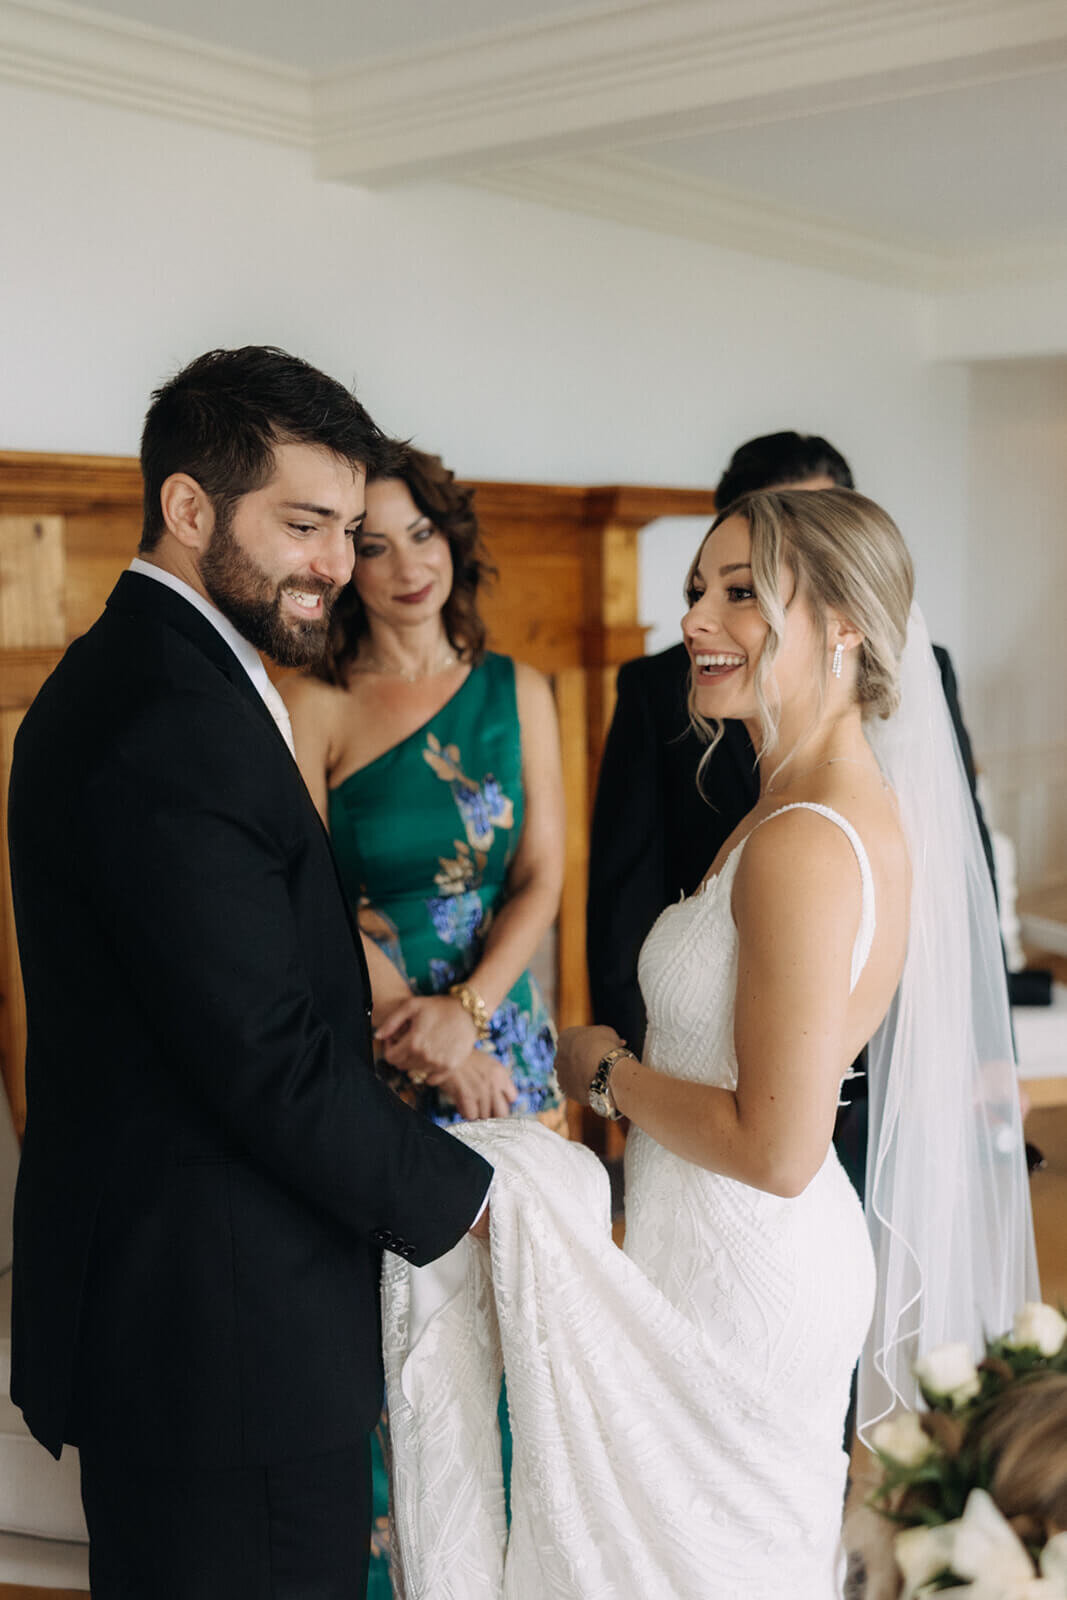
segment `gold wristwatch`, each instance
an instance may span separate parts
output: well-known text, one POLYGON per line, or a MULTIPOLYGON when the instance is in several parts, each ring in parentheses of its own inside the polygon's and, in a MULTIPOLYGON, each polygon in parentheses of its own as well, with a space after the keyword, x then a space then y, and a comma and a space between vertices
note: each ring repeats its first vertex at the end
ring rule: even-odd
POLYGON ((626 1046, 617 1046, 608 1051, 601 1059, 594 1074, 589 1087, 588 1096, 590 1106, 598 1115, 613 1120, 620 1120, 622 1115, 617 1107, 611 1091, 609 1080, 612 1070, 619 1059, 625 1057, 637 1060, 636 1054, 626 1046))

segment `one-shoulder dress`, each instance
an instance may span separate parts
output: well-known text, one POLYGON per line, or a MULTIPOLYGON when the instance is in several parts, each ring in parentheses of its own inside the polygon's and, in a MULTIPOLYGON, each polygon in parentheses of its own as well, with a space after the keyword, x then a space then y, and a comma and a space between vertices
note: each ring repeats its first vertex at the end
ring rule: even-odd
MULTIPOLYGON (((507 874, 519 843, 524 813, 521 736, 516 698, 514 661, 489 652, 437 715, 329 792, 329 828, 343 883, 362 931, 379 945, 417 994, 438 994, 463 981, 477 964, 496 911, 507 892, 507 874)), ((555 1033, 540 987, 529 970, 520 975, 491 1018, 492 1049, 508 1069, 518 1093, 512 1114, 546 1113, 561 1103, 554 1072, 555 1033)), ((444 1125, 460 1119, 449 1098, 426 1085, 412 1092, 399 1074, 395 1081, 423 1112, 444 1125)))

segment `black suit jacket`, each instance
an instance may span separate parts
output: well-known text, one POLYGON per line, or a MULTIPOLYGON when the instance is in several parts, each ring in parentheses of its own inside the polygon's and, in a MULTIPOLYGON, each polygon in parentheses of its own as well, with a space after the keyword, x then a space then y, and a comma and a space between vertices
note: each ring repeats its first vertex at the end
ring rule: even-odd
MULTIPOLYGON (((587 915, 587 952, 594 1020, 611 1025, 639 1051, 644 1041, 645 1015, 636 976, 638 951, 662 908, 695 889, 727 838, 759 798, 754 751, 743 724, 729 721, 704 773, 704 801, 696 789, 696 771, 704 748, 690 726, 687 708, 689 659, 682 643, 666 651, 625 664, 618 673, 618 697, 601 764, 591 834, 587 915)), ((969 780, 983 846, 993 876, 992 847, 977 797, 971 748, 958 703, 955 675, 947 651, 934 646, 950 714, 969 780)))
POLYGON ((28 1011, 28 1120, 16 1197, 12 1393, 37 1438, 57 1455, 64 1440, 136 1458, 209 1466, 264 1464, 347 1447, 372 1427, 383 1398, 377 1287, 383 1246, 422 1264, 452 1247, 474 1218, 491 1174, 484 1160, 402 1104, 373 1074, 367 975, 324 830, 286 747, 248 676, 211 624, 180 596, 144 575, 124 574, 96 625, 72 646, 27 713, 16 741, 11 783, 10 837, 15 908, 28 1011))

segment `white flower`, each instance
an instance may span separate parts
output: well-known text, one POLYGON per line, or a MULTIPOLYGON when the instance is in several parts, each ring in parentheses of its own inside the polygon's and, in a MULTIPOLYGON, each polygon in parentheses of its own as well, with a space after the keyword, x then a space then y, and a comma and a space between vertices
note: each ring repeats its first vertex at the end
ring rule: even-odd
POLYGON ((954 1406, 960 1406, 980 1392, 981 1381, 969 1348, 965 1343, 949 1343, 937 1347, 915 1362, 913 1371, 920 1384, 927 1393, 937 1398, 948 1398, 954 1406))
POLYGON ((953 1559, 953 1571, 960 1577, 974 1580, 974 1594, 988 1600, 1030 1600, 1036 1579, 1033 1563, 1028 1553, 990 1496, 983 1490, 976 1488, 970 1492, 956 1537, 953 1559))
POLYGON ((933 1591, 923 1587, 946 1568, 959 1578, 972 1580, 950 1591, 954 1600, 1047 1600, 1067 1600, 1067 1533, 1058 1534, 1046 1544, 1040 1559, 1040 1576, 1036 1575, 1030 1556, 990 1496, 980 1488, 970 1491, 962 1520, 935 1527, 917 1527, 897 1536, 893 1548, 906 1584, 900 1600, 917 1600, 933 1591))
POLYGON ((1028 1302, 1015 1314, 1012 1332, 1006 1342, 1014 1349, 1037 1349, 1044 1357, 1052 1357, 1059 1353, 1067 1336, 1067 1320, 1053 1307, 1039 1302, 1028 1302))
POLYGON ((929 1456, 934 1448, 933 1441, 923 1430, 918 1417, 914 1412, 906 1411, 882 1421, 874 1429, 871 1436, 874 1448, 900 1465, 907 1467, 917 1466, 929 1456))
POLYGON ((894 1539, 894 1555, 904 1581, 901 1600, 911 1600, 926 1583, 944 1570, 952 1568, 956 1536, 960 1526, 959 1521, 932 1527, 914 1527, 903 1532, 894 1539))

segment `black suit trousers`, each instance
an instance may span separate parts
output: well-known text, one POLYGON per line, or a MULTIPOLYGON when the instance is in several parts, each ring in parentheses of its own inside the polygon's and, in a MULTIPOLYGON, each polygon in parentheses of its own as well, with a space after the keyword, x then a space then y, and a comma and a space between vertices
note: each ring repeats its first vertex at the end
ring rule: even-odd
POLYGON ((146 1467, 81 1453, 82 1494, 90 1535, 90 1576, 93 1600, 360 1600, 365 1593, 370 1533, 369 1443, 282 1465, 211 1470, 146 1467))

